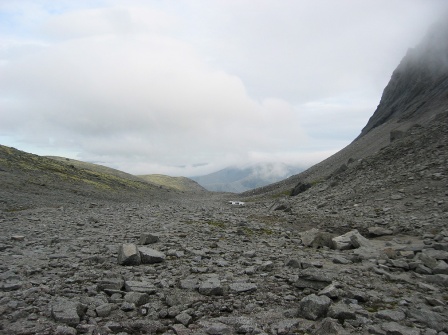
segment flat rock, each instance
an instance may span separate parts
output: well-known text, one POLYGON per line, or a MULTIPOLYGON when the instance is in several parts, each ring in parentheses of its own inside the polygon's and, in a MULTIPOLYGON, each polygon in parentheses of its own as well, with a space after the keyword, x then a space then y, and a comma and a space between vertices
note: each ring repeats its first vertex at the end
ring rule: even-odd
POLYGON ((376 237, 390 235, 394 234, 393 233, 393 231, 389 229, 387 229, 383 227, 376 226, 374 227, 370 227, 368 228, 368 232, 369 236, 376 237))
POLYGON ((146 247, 141 247, 139 248, 141 259, 141 263, 144 264, 151 264, 160 263, 164 261, 166 257, 165 254, 159 251, 146 247))
POLYGON ((247 292, 247 293, 256 291, 258 287, 257 286, 256 284, 250 283, 241 282, 237 282, 229 285, 230 292, 233 293, 242 293, 247 292))
POLYGON ((129 292, 131 291, 145 293, 149 294, 153 294, 157 292, 157 288, 151 283, 146 281, 125 281, 124 286, 125 286, 125 290, 129 292))

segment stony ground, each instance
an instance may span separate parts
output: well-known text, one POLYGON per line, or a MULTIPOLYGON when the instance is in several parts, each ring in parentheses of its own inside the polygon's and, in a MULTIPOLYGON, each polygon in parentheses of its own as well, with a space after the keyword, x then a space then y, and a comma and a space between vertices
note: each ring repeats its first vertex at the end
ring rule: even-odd
POLYGON ((193 199, 174 198, 170 201, 143 201, 130 203, 106 202, 86 202, 76 206, 48 206, 1 213, 2 238, 0 245, 1 269, 0 332, 4 334, 329 334, 443 334, 448 331, 448 264, 448 230, 419 237, 402 235, 396 236, 386 229, 374 232, 378 237, 365 240, 359 237, 360 246, 354 249, 353 238, 345 241, 341 251, 328 244, 328 236, 308 226, 291 226, 280 212, 271 210, 266 201, 251 201, 242 206, 230 205, 224 196, 206 197, 197 196, 193 199), (131 249, 137 247, 137 261, 131 249))
MULTIPOLYGON (((0 334, 7 334, 277 334, 317 334, 440 335, 448 333, 448 209, 447 205, 448 187, 448 117, 444 115, 426 128, 415 126, 384 149, 364 159, 350 162, 343 168, 324 179, 314 181, 309 189, 295 196, 283 194, 255 195, 242 198, 237 195, 204 193, 181 193, 151 190, 151 195, 103 197, 71 186, 52 191, 57 180, 37 183, 28 194, 25 181, 16 190, 10 178, 6 188, 0 189, 0 334), (230 205, 229 200, 243 200, 245 205, 230 205)), ((21 180, 12 168, 4 168, 2 172, 21 180)))

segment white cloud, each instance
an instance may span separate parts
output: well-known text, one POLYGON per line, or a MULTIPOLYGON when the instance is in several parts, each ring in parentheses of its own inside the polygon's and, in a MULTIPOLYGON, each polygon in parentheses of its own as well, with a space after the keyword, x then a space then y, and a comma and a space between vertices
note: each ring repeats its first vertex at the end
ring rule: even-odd
POLYGON ((367 1, 362 5, 356 1, 259 1, 214 1, 158 2, 148 1, 76 2, 61 1, 57 7, 51 1, 18 1, 15 6, 0 6, 0 14, 9 18, 0 27, 4 34, 0 39, 0 136, 42 152, 47 147, 48 153, 65 151, 75 158, 98 162, 134 173, 163 173, 179 175, 197 175, 238 163, 277 160, 312 165, 347 144, 357 135, 378 104, 381 92, 406 49, 418 41, 442 4, 439 0, 424 4, 419 1, 367 1))

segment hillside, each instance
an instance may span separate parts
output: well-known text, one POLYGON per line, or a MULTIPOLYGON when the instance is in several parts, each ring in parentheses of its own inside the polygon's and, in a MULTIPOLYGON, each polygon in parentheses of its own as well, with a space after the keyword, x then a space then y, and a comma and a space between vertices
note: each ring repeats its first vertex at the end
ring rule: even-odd
POLYGON ((122 179, 131 180, 138 182, 142 182, 141 178, 138 177, 131 174, 126 173, 122 171, 101 165, 67 158, 63 157, 53 156, 46 156, 44 157, 49 158, 70 166, 74 166, 74 167, 79 169, 88 170, 100 174, 104 174, 108 175, 115 176, 122 179))
POLYGON ((112 169, 95 165, 72 160, 48 158, 24 152, 13 148, 0 145, 0 203, 2 208, 20 208, 48 202, 61 203, 79 201, 79 197, 114 199, 119 199, 123 197, 137 198, 139 197, 164 196, 166 191, 157 186, 148 183, 134 176, 112 169))
POLYGON ((138 177, 144 180, 153 184, 162 186, 180 191, 189 192, 204 192, 207 190, 201 186, 196 182, 189 178, 183 177, 173 177, 165 175, 157 174, 151 174, 149 175, 138 175, 138 177))

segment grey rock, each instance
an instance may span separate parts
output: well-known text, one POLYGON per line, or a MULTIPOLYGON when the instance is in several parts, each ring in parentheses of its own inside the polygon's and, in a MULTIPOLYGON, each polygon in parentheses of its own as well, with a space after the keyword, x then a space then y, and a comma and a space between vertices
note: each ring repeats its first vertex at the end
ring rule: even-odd
POLYGON ((125 286, 125 290, 129 292, 131 291, 145 293, 149 294, 153 294, 157 292, 157 288, 151 283, 146 281, 125 281, 124 286, 125 286))
POLYGON ((180 280, 179 285, 182 289, 190 290, 194 290, 198 289, 199 285, 199 279, 197 278, 187 278, 180 280))
POLYGON ((299 310, 298 315, 307 319, 312 320, 317 320, 317 319, 325 316, 331 303, 331 299, 325 296, 318 296, 314 294, 307 296, 300 301, 298 307, 299 310))
POLYGON ((252 283, 241 282, 237 282, 229 285, 230 292, 232 293, 236 293, 237 294, 246 292, 247 293, 253 292, 257 290, 257 285, 252 283))
POLYGON ((336 304, 332 304, 329 309, 327 315, 331 318, 339 320, 342 324, 346 319, 352 320, 356 319, 356 310, 355 305, 350 305, 343 302, 340 302, 336 304))
POLYGON ((156 243, 159 241, 159 236, 154 234, 149 233, 145 233, 140 236, 139 243, 143 245, 151 244, 156 243))
POLYGON ((348 335, 349 333, 339 324, 337 320, 327 317, 319 322, 316 326, 316 328, 313 334, 316 335, 348 335))
POLYGON ((192 334, 191 331, 182 324, 178 323, 180 324, 175 324, 170 326, 170 327, 174 332, 175 334, 180 335, 190 335, 192 334))
POLYGON ((448 287, 448 275, 442 274, 437 274, 433 275, 430 275, 425 277, 425 280, 430 283, 438 285, 444 287, 448 287))
POLYGON ((405 326, 400 325, 399 323, 395 322, 391 321, 393 322, 389 322, 381 324, 381 328, 386 332, 386 335, 420 335, 420 330, 416 328, 412 328, 405 326))
POLYGON ((318 295, 324 295, 332 299, 335 299, 339 297, 340 293, 340 288, 339 290, 335 283, 331 283, 331 284, 327 286, 320 291, 319 291, 318 295))
POLYGON ((188 314, 184 312, 181 313, 175 316, 175 320, 180 323, 184 325, 185 326, 187 326, 192 322, 193 318, 188 314))
POLYGON ((336 256, 333 256, 332 262, 336 264, 349 264, 353 262, 349 260, 344 257, 339 255, 334 255, 336 256))
POLYGON ((424 309, 410 308, 406 313, 407 316, 415 319, 419 322, 426 325, 430 328, 434 329, 438 331, 448 331, 448 318, 445 317, 435 312, 428 310, 424 309))
POLYGON ((64 323, 70 326, 76 326, 80 321, 80 317, 84 315, 85 309, 79 302, 72 301, 62 298, 57 298, 51 305, 51 314, 54 319, 58 322, 64 323))
POLYGON ((445 261, 441 260, 439 261, 438 261, 436 265, 432 270, 433 273, 436 274, 443 274, 448 275, 448 265, 445 261))
POLYGON ((437 266, 438 262, 437 259, 436 259, 425 253, 419 253, 418 255, 418 259, 427 267, 432 270, 433 269, 437 266))
POLYGON ((267 272, 272 271, 274 268, 274 263, 272 261, 268 261, 263 263, 259 266, 260 271, 267 272))
POLYGON ((371 247, 371 243, 356 230, 352 230, 347 233, 333 238, 332 240, 333 244, 333 248, 337 250, 346 250, 354 248, 367 247, 371 247))
POLYGON ((139 292, 129 292, 124 296, 124 300, 127 302, 134 304, 137 306, 140 306, 149 302, 150 301, 150 297, 148 294, 139 292))
POLYGON ((321 290, 331 284, 334 277, 332 274, 319 270, 313 268, 309 268, 301 272, 298 279, 294 282, 294 286, 302 289, 307 288, 311 288, 315 290, 321 290))
POLYGON ((116 277, 111 277, 109 278, 105 278, 98 282, 97 287, 99 291, 110 290, 121 290, 124 284, 124 280, 122 278, 116 277))
POLYGON ((223 294, 223 288, 219 279, 215 277, 213 277, 201 282, 201 283, 199 287, 199 293, 210 296, 221 295, 223 294))
POLYGON ((297 268, 297 269, 302 267, 300 261, 296 259, 289 259, 286 263, 285 265, 292 268, 297 268))
POLYGON ((281 335, 285 335, 293 333, 297 330, 303 319, 297 318, 291 318, 289 319, 285 319, 275 323, 271 325, 271 333, 281 335))
POLYGON ((232 328, 225 324, 219 322, 215 322, 205 326, 205 332, 210 335, 231 335, 232 333, 232 328))
POLYGON ((166 257, 165 254, 159 251, 146 247, 140 247, 139 249, 141 257, 141 260, 142 264, 151 264, 160 263, 164 261, 166 257))
POLYGON ((129 266, 136 265, 140 265, 141 261, 140 253, 139 252, 136 245, 134 244, 123 244, 119 246, 118 255, 118 264, 123 265, 129 266))
POLYGON ((423 249, 422 252, 423 254, 434 258, 438 260, 448 260, 448 251, 434 249, 430 249, 423 249))
POLYGON ((393 233, 393 231, 389 229, 387 229, 383 227, 376 226, 374 227, 370 227, 368 228, 368 232, 369 236, 376 237, 388 235, 392 235, 393 233))
POLYGON ((320 231, 316 228, 311 228, 313 229, 303 232, 300 234, 302 242, 305 246, 312 246, 313 242, 319 233, 320 231))
POLYGON ((97 307, 96 308, 95 310, 98 316, 101 317, 105 317, 109 316, 112 310, 112 305, 108 303, 106 304, 104 304, 97 307))
POLYGON ((132 311, 136 309, 136 307, 134 303, 128 302, 126 301, 122 303, 120 309, 126 312, 132 311))
POLYGON ((196 292, 192 291, 185 291, 178 289, 173 288, 169 290, 166 294, 165 301, 167 305, 171 307, 176 306, 185 306, 187 307, 191 305, 199 302, 203 302, 206 298, 202 295, 196 292))
POLYGON ((77 330, 75 328, 67 326, 57 326, 56 330, 55 335, 75 335, 77 334, 77 330))
POLYGON ((381 319, 389 321, 396 321, 396 322, 404 320, 406 316, 404 312, 399 310, 381 310, 377 312, 376 311, 375 316, 381 319))

